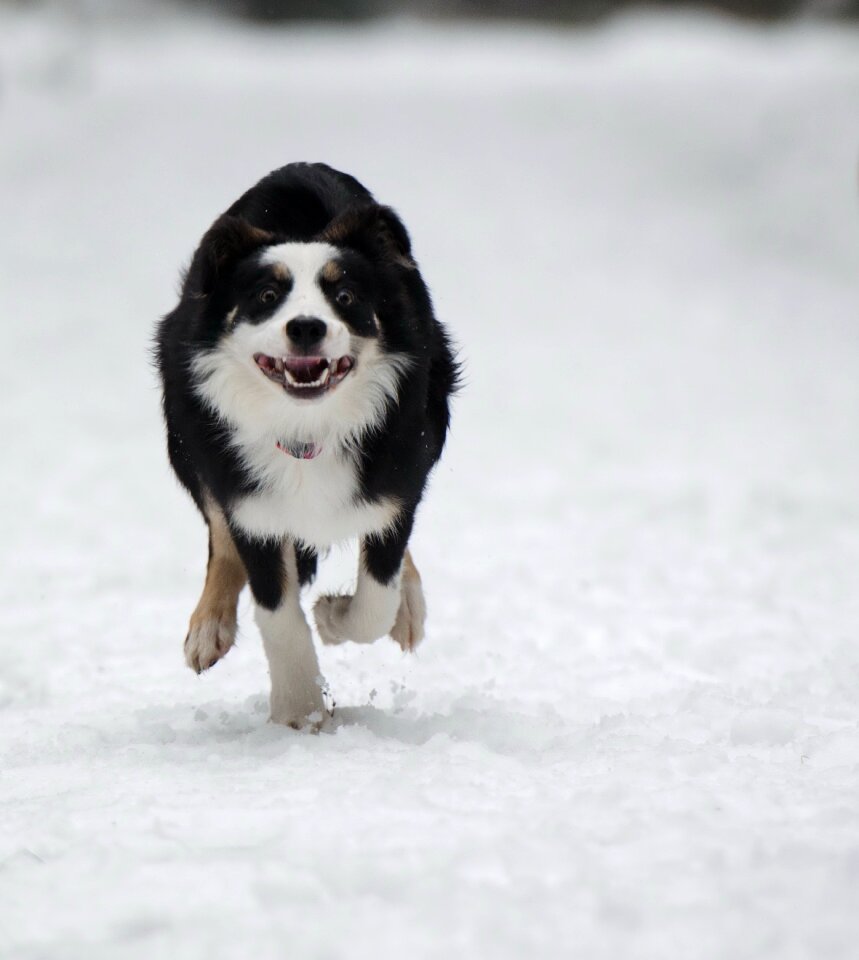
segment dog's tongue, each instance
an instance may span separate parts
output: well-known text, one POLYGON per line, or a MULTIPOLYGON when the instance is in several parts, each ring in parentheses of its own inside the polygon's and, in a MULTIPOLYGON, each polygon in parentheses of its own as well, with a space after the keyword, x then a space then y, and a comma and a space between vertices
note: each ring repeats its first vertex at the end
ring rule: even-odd
POLYGON ((313 383, 319 379, 328 366, 329 361, 324 358, 290 357, 284 361, 284 366, 295 380, 302 383, 313 383))

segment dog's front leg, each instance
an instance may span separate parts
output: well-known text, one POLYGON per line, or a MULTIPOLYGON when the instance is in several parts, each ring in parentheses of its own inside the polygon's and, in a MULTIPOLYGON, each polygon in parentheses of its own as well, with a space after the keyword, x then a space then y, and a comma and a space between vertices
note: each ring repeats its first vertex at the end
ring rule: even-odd
POLYGON ((319 665, 310 630, 300 604, 299 594, 300 586, 295 551, 292 543, 255 542, 234 534, 237 546, 247 568, 251 587, 256 603, 255 618, 261 632, 271 679, 271 720, 297 729, 308 727, 318 729, 326 715, 319 665))
POLYGON ((413 650, 422 637, 425 608, 419 575, 406 548, 411 527, 410 523, 384 535, 368 537, 363 540, 355 594, 351 596, 322 596, 316 603, 314 613, 321 640, 327 644, 339 644, 347 640, 359 643, 370 643, 390 633, 404 650, 413 650))
POLYGON ((204 589, 190 622, 184 646, 186 662, 198 674, 211 667, 227 653, 235 641, 237 621, 236 617, 238 598, 247 580, 246 573, 223 514, 214 502, 206 500, 205 513, 209 529, 209 558, 204 589))

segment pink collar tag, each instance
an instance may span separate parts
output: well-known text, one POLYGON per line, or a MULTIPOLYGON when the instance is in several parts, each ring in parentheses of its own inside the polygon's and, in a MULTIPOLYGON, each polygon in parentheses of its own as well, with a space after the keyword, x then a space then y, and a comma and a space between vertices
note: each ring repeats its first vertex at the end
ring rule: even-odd
POLYGON ((277 441, 276 445, 278 449, 294 458, 301 460, 310 460, 316 458, 322 451, 321 445, 310 443, 288 443, 277 441))

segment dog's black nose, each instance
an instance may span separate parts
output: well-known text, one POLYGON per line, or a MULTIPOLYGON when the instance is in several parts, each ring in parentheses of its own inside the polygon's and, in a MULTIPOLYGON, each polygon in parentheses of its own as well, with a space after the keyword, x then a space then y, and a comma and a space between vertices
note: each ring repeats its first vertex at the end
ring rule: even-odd
POLYGON ((286 332, 289 339, 298 347, 303 350, 308 351, 319 344, 325 336, 327 328, 325 322, 317 318, 300 316, 289 321, 286 326, 286 332))

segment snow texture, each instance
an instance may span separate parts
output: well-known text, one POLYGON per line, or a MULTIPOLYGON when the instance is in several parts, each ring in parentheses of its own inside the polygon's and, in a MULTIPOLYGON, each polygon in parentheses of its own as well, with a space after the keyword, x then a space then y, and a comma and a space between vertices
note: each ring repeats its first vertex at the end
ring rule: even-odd
MULTIPOLYGON (((182 20, 76 24, 7 7, 0 11, 2 150, 0 154, 0 257, 4 370, 0 632, 0 956, 4 958, 525 958, 854 958, 859 930, 859 366, 856 179, 859 34, 809 23, 763 30, 708 18, 631 17, 582 32, 381 25, 348 31, 257 29, 182 20), (406 218, 440 314, 456 333, 468 371, 448 450, 420 514, 413 549, 429 600, 428 635, 417 656, 404 656, 392 641, 319 651, 338 711, 330 729, 316 737, 267 724, 267 674, 248 598, 242 600, 239 642, 223 663, 199 678, 183 665, 182 640, 203 579, 204 526, 167 469, 149 341, 155 319, 173 306, 178 270, 213 217, 261 174, 292 159, 324 160, 356 174, 406 218)), ((348 583, 355 554, 332 554, 316 592, 348 583)))

